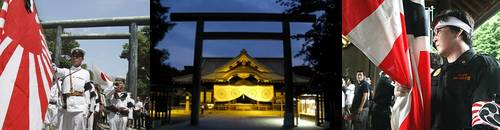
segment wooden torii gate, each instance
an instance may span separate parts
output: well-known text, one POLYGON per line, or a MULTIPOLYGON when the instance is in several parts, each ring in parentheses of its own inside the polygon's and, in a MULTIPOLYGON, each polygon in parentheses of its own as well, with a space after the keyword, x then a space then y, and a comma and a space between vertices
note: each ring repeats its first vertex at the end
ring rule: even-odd
POLYGON ((185 22, 196 21, 195 51, 194 55, 193 85, 192 92, 191 125, 198 125, 199 121, 200 103, 201 73, 201 66, 203 46, 203 40, 279 40, 283 41, 284 68, 285 96, 285 104, 284 123, 283 127, 294 127, 293 99, 294 93, 293 87, 292 66, 290 31, 290 22, 314 22, 317 18, 313 15, 293 15, 274 13, 171 13, 171 21, 185 22), (260 21, 282 22, 282 32, 278 33, 262 32, 205 32, 204 27, 205 21, 251 21, 253 22, 260 21))

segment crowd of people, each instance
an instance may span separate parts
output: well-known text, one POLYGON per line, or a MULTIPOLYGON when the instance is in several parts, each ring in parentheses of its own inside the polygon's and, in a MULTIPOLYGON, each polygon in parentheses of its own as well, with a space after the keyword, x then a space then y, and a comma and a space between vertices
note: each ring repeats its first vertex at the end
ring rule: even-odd
POLYGON ((135 128, 139 129, 146 124, 147 111, 146 107, 150 101, 147 96, 144 101, 139 97, 133 99, 131 93, 125 91, 125 78, 117 78, 110 84, 101 84, 91 81, 89 71, 81 67, 84 58, 85 52, 82 48, 75 48, 71 50, 71 68, 60 68, 53 64, 52 67, 55 72, 55 81, 48 98, 49 102, 48 107, 44 121, 44 129, 49 130, 88 130, 99 129, 126 130, 129 128, 135 128))
POLYGON ((365 76, 364 72, 360 70, 356 74, 356 81, 352 83, 350 78, 344 77, 342 79, 342 97, 346 97, 342 101, 343 129, 348 130, 354 129, 359 130, 366 130, 370 128, 378 130, 390 129, 390 107, 394 100, 393 99, 394 86, 392 81, 389 76, 381 72, 380 77, 377 82, 376 89, 372 86, 371 78, 365 76))
MULTIPOLYGON (((432 24, 434 36, 432 45, 437 50, 437 54, 443 59, 443 64, 435 65, 430 74, 431 78, 431 91, 430 120, 424 120, 430 122, 429 129, 434 130, 445 130, 472 129, 476 130, 491 129, 500 129, 500 118, 497 113, 500 109, 500 62, 492 57, 476 53, 473 48, 472 38, 472 34, 474 27, 474 21, 467 12, 460 10, 445 10, 436 16, 432 24)), ((389 130, 393 126, 398 125, 397 120, 398 116, 391 115, 396 111, 391 107, 410 92, 411 88, 403 85, 391 80, 391 77, 382 72, 374 88, 370 82, 365 76, 363 71, 356 72, 356 80, 353 84, 350 79, 346 77, 343 78, 342 91, 343 100, 342 101, 343 129, 348 130, 389 130)))

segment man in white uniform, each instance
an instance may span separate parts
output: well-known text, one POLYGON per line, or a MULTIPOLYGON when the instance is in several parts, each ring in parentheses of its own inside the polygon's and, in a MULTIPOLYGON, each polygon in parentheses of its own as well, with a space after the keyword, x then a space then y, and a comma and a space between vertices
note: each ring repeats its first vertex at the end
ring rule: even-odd
POLYGON ((114 85, 115 85, 112 91, 107 91, 107 98, 110 98, 110 106, 107 108, 111 111, 108 116, 108 120, 110 127, 111 130, 126 130, 127 126, 128 119, 132 119, 132 111, 134 106, 133 101, 130 94, 124 91, 124 79, 118 78, 115 81, 114 85))
POLYGON ((61 112, 62 114, 62 118, 59 123, 59 130, 85 130, 86 126, 86 122, 89 106, 84 94, 84 87, 85 83, 89 82, 90 78, 90 72, 80 67, 84 59, 85 51, 80 48, 75 48, 71 50, 71 60, 72 64, 71 69, 54 67, 55 72, 57 77, 62 80, 62 87, 63 99, 62 103, 63 103, 61 112))
POLYGON ((143 110, 144 106, 143 108, 143 102, 141 102, 141 98, 139 97, 137 97, 137 100, 135 104, 134 113, 134 122, 136 123, 134 123, 139 129, 142 125, 143 119, 142 121, 143 113, 142 115, 144 108, 143 110))

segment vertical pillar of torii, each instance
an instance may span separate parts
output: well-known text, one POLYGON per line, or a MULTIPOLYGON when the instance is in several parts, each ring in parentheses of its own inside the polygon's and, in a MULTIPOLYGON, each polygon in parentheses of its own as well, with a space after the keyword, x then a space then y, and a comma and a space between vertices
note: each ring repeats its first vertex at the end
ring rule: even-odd
POLYGON ((199 120, 200 104, 200 98, 201 78, 201 65, 203 46, 203 40, 201 36, 204 31, 204 22, 203 18, 199 17, 197 20, 196 25, 195 47, 194 60, 194 68, 192 81, 193 83, 193 87, 191 90, 192 97, 191 118, 191 125, 197 125, 199 120))
POLYGON ((129 29, 130 36, 129 39, 129 57, 128 74, 127 78, 129 91, 132 93, 132 97, 135 99, 137 96, 137 73, 138 61, 137 63, 138 55, 138 48, 137 29, 137 24, 133 22, 133 23, 130 24, 129 29))
POLYGON ((60 63, 59 59, 61 54, 62 44, 61 33, 62 35, 63 30, 61 25, 58 25, 57 28, 56 35, 56 39, 55 44, 56 42, 55 48, 56 46, 55 53, 55 54, 53 58, 54 59, 54 63, 58 66, 60 65, 60 63))
POLYGON ((289 20, 290 19, 286 18, 282 21, 283 45, 284 66, 284 73, 285 93, 285 106, 284 123, 284 127, 294 127, 294 124, 295 125, 293 120, 294 116, 293 101, 294 94, 293 87, 293 78, 292 73, 293 75, 292 68, 291 48, 290 33, 290 29, 289 20))

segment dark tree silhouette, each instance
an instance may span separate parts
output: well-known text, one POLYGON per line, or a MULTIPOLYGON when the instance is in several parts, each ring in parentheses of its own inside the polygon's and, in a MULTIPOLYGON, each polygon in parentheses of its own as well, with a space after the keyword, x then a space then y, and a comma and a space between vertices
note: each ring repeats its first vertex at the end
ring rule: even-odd
POLYGON ((168 21, 169 11, 169 7, 163 6, 160 2, 159 0, 152 0, 151 3, 151 11, 152 9, 151 16, 152 16, 150 21, 151 23, 151 27, 154 31, 151 32, 150 37, 151 35, 151 40, 153 44, 153 48, 154 47, 158 44, 159 41, 163 39, 165 35, 175 24, 172 23, 168 21))
POLYGON ((305 56, 305 62, 314 69, 315 73, 313 77, 311 90, 316 90, 316 92, 324 92, 325 100, 325 112, 326 118, 324 119, 332 124, 329 125, 341 130, 341 125, 340 102, 334 102, 334 96, 340 99, 340 91, 334 91, 334 89, 340 90, 339 86, 341 81, 341 64, 339 63, 341 60, 341 14, 341 0, 278 0, 277 2, 289 8, 284 13, 293 14, 314 14, 319 16, 316 22, 312 24, 312 29, 303 34, 299 34, 291 37, 295 39, 304 39, 305 41, 301 50, 296 56, 305 56))
POLYGON ((151 27, 153 31, 150 34, 152 44, 151 51, 151 68, 156 71, 151 71, 151 84, 172 84, 171 78, 180 71, 165 63, 169 57, 169 52, 165 49, 160 49, 156 47, 159 43, 165 36, 170 29, 172 29, 175 24, 168 21, 169 13, 169 7, 163 6, 159 0, 151 0, 151 7, 152 12, 151 17, 152 15, 151 22, 151 27))

